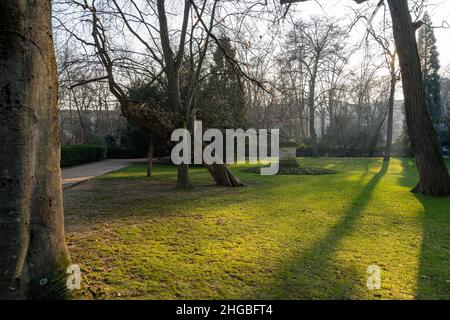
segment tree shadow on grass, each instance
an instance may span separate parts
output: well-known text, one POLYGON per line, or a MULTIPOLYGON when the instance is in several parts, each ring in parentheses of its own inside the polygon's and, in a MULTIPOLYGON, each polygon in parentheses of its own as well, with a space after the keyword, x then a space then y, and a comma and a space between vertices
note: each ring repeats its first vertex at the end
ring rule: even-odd
POLYGON ((364 296, 364 286, 365 282, 360 276, 361 272, 333 264, 333 254, 337 249, 340 242, 353 231, 365 208, 368 204, 374 190, 387 171, 389 163, 383 162, 381 169, 363 188, 355 198, 350 206, 344 213, 340 221, 332 227, 328 234, 311 247, 285 264, 280 274, 260 291, 256 293, 256 298, 275 299, 283 298, 296 299, 309 299, 313 298, 336 299, 346 299, 364 296))
MULTIPOLYGON (((423 212, 421 216, 423 229, 421 251, 419 261, 419 269, 417 279, 417 286, 416 297, 419 299, 450 299, 450 201, 450 197, 440 198, 426 196, 419 194, 413 194, 423 207, 423 212)), ((414 159, 401 159, 401 164, 403 168, 403 174, 400 180, 401 185, 412 189, 416 185, 419 178, 415 166, 414 159)))
MULTIPOLYGON (((114 259, 118 264, 123 258, 133 262, 128 264, 126 268, 141 268, 145 257, 152 254, 146 253, 143 238, 154 242, 156 238, 140 234, 152 234, 152 228, 136 228, 136 226, 150 218, 156 221, 180 217, 203 235, 200 241, 195 232, 186 231, 180 244, 169 236, 175 230, 185 231, 185 227, 167 230, 163 238, 159 238, 162 244, 176 251, 172 258, 179 263, 174 257, 187 253, 179 250, 188 243, 202 253, 215 243, 224 243, 215 247, 220 249, 228 244, 237 244, 252 240, 254 235, 260 234, 253 247, 257 253, 254 258, 248 259, 248 252, 226 263, 219 259, 217 268, 229 270, 225 273, 217 272, 214 279, 207 280, 219 287, 228 281, 228 286, 238 288, 243 285, 239 290, 239 296, 228 292, 226 296, 231 298, 254 297, 256 293, 261 298, 335 298, 364 297, 364 287, 365 279, 360 276, 366 270, 358 270, 333 263, 333 252, 337 251, 339 241, 350 233, 360 214, 352 211, 362 211, 370 199, 372 190, 378 182, 374 177, 368 184, 375 184, 370 189, 366 182, 374 175, 366 162, 359 165, 363 174, 356 175, 360 183, 353 182, 355 196, 366 186, 351 208, 347 209, 342 216, 342 223, 337 223, 325 240, 321 241, 302 258, 304 253, 297 247, 303 243, 305 248, 309 242, 302 236, 286 245, 294 259, 287 259, 285 265, 279 265, 284 259, 274 257, 268 264, 264 252, 270 254, 272 248, 258 245, 258 241, 271 236, 268 231, 278 219, 278 224, 285 224, 282 210, 265 208, 257 215, 253 215, 248 203, 262 206, 266 204, 257 199, 248 198, 248 194, 266 197, 268 193, 276 201, 292 201, 292 197, 278 198, 279 190, 293 187, 294 181, 301 181, 314 195, 312 202, 323 196, 321 189, 316 190, 314 186, 326 183, 328 188, 338 188, 342 178, 326 179, 318 177, 299 179, 273 177, 270 183, 262 183, 255 193, 248 193, 248 188, 229 189, 215 187, 205 172, 197 182, 205 184, 204 188, 197 188, 188 192, 175 193, 170 183, 165 182, 165 186, 155 180, 144 177, 127 182, 127 178, 117 179, 94 180, 78 187, 88 189, 72 198, 72 216, 80 216, 80 221, 71 221, 72 236, 76 230, 76 226, 101 226, 101 233, 94 230, 93 235, 86 240, 74 237, 74 243, 94 251, 98 250, 97 244, 89 245, 99 233, 103 241, 123 249, 120 256, 118 251, 102 253, 103 259, 114 259), (225 210, 217 211, 228 206, 236 208, 236 202, 245 204, 250 217, 257 219, 258 228, 251 222, 226 221, 228 217, 225 213, 225 224, 220 224, 225 210), (266 288, 266 277, 255 281, 251 280, 241 283, 238 277, 247 271, 238 266, 243 262, 248 264, 247 270, 258 272, 258 265, 269 271, 268 275, 275 279, 265 291, 259 290, 257 293, 255 288, 266 288), (283 269, 281 273, 271 272, 271 262, 283 269), (205 208, 213 208, 217 214, 207 214, 204 220, 205 208), (209 225, 208 229, 196 228, 200 225, 209 225), (109 223, 113 226, 103 226, 102 222, 109 223), (210 230, 217 230, 218 234, 210 230)), ((291 241, 292 237, 276 237, 278 243, 283 243, 283 239, 291 241)), ((78 252, 78 258, 84 258, 83 253, 78 252)), ((298 188, 304 192, 307 188, 298 188)), ((220 254, 215 255, 221 259, 220 254)), ((337 218, 330 217, 333 221, 337 218)))
POLYGON ((417 299, 450 299, 450 203, 450 199, 436 199, 420 195, 416 195, 417 200, 421 203, 424 209, 422 216, 423 232, 419 266, 417 293, 417 299))

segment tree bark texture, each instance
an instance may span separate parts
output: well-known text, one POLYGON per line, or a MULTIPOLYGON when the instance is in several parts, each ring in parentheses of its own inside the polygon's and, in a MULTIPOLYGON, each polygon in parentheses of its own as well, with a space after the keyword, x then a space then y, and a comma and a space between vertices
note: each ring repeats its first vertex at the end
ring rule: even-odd
POLYGON ((416 162, 420 178, 418 185, 413 190, 414 192, 437 196, 446 196, 450 195, 450 180, 447 168, 444 161, 441 147, 430 117, 427 108, 424 86, 423 85, 420 61, 415 34, 415 30, 409 10, 407 0, 388 0, 393 23, 393 32, 400 63, 405 101, 405 108, 406 120, 413 150, 416 158, 416 162))
POLYGON ((212 165, 205 165, 206 168, 209 172, 215 181, 219 186, 237 187, 241 187, 245 186, 243 182, 230 171, 228 167, 224 164, 214 164, 212 165))
MULTIPOLYGON (((446 167, 438 137, 435 131, 427 108, 424 88, 422 80, 422 75, 420 61, 415 34, 416 26, 413 24, 408 4, 408 0, 387 0, 390 10, 393 26, 393 31, 396 48, 400 64, 404 95, 405 99, 405 109, 406 121, 413 149, 420 178, 418 185, 411 191, 436 196, 446 196, 450 195, 450 178, 446 167)), ((281 3, 303 2, 309 0, 281 0, 281 3)), ((359 4, 368 0, 353 0, 359 4)))
POLYGON ((193 188, 190 178, 189 171, 189 165, 187 164, 181 164, 177 166, 178 171, 177 172, 177 188, 182 189, 189 189, 193 188))
POLYGON ((395 72, 394 74, 391 78, 390 91, 388 110, 388 120, 387 129, 386 144, 384 157, 384 161, 390 161, 392 146, 393 132, 393 128, 394 106, 395 93, 396 83, 396 77, 395 72))
POLYGON ((53 46, 51 23, 51 0, 11 0, 1 2, 0 11, 0 195, 0 299, 34 299, 61 298, 66 296, 66 268, 70 261, 64 239, 64 224, 60 167, 60 152, 56 64, 53 46))

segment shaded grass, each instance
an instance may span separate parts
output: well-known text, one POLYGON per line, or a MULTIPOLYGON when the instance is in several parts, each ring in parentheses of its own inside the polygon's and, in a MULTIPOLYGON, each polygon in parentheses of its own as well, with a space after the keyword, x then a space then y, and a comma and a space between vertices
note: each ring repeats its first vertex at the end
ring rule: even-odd
MULTIPOLYGON (((450 294, 450 221, 449 217, 450 213, 450 198, 433 198, 422 195, 413 195, 423 208, 422 220, 423 236, 423 240, 421 246, 421 254, 419 263, 420 275, 418 278, 418 284, 417 297, 423 299, 439 299, 444 296, 448 298, 450 294)), ((417 171, 410 174, 403 174, 399 182, 403 185, 411 188, 417 184, 418 176, 417 171)), ((401 159, 404 173, 412 166, 414 166, 414 161, 411 159, 401 159)))
POLYGON ((299 165, 335 169, 338 174, 323 176, 260 176, 233 168, 249 187, 233 189, 215 186, 204 168, 191 169, 195 190, 183 191, 174 189, 176 170, 171 166, 155 165, 155 176, 147 179, 145 164, 136 164, 85 183, 65 192, 67 239, 73 262, 82 266, 83 286, 80 298, 193 299, 271 298, 280 299, 379 299, 450 298, 450 200, 416 196, 408 191, 417 182, 417 174, 411 159, 393 159, 389 167, 383 167, 381 159, 302 158, 299 165), (382 269, 382 290, 370 291, 366 288, 367 266, 377 263, 382 269))

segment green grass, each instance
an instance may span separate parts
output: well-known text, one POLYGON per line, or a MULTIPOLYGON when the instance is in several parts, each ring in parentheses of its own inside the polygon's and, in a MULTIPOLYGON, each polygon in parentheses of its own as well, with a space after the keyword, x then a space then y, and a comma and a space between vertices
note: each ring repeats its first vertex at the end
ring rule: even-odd
POLYGON ((82 267, 82 289, 78 297, 100 299, 117 298, 140 299, 450 299, 450 198, 431 198, 410 193, 418 178, 412 159, 393 159, 387 168, 380 159, 353 158, 349 159, 321 158, 317 159, 303 158, 300 165, 337 170, 338 174, 319 176, 265 176, 242 172, 239 167, 233 167, 234 172, 248 185, 244 188, 225 188, 216 186, 203 168, 193 168, 190 173, 196 189, 185 191, 175 190, 176 170, 171 166, 156 165, 154 177, 147 179, 145 165, 138 164, 84 183, 65 192, 67 241, 73 262, 82 267), (367 289, 367 267, 374 263, 382 268, 382 289, 371 291, 367 289))

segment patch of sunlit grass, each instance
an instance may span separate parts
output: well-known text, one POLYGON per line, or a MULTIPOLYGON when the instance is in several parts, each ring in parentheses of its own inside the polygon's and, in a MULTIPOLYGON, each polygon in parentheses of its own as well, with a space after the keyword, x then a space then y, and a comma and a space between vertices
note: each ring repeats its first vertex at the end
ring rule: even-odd
POLYGON ((357 158, 299 158, 300 165, 336 170, 339 174, 323 176, 264 176, 240 171, 242 164, 231 167, 248 186, 243 189, 216 187, 205 169, 197 168, 190 170, 195 189, 187 191, 175 190, 176 170, 173 166, 155 165, 153 178, 146 178, 146 164, 136 164, 85 183, 65 192, 67 238, 73 262, 82 266, 83 286, 79 296, 85 298, 212 299, 247 298, 316 299, 329 298, 352 299, 385 299, 450 298, 450 232, 450 200, 418 196, 409 192, 418 179, 411 159, 393 159, 387 169, 381 159, 357 158), (367 290, 367 267, 373 264, 380 265, 382 272, 382 288, 374 291, 367 290))

